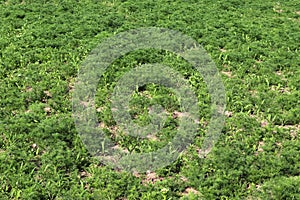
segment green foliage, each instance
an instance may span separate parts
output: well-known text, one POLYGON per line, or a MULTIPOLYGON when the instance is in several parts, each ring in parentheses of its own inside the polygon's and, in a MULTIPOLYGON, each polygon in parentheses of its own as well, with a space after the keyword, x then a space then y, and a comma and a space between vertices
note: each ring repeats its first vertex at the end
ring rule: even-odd
MULTIPOLYGON (((300 169, 299 159, 300 89, 299 47, 300 35, 300 8, 297 0, 285 1, 256 1, 246 2, 234 0, 224 1, 159 1, 141 0, 103 1, 85 0, 81 1, 67 0, 62 1, 0 0, 0 189, 0 199, 266 199, 299 199, 300 169), (78 69, 90 51, 102 41, 119 32, 135 28, 149 26, 164 27, 180 31, 198 41, 212 57, 222 75, 227 97, 227 117, 221 138, 210 154, 204 159, 200 159, 198 155, 206 132, 205 125, 199 131, 194 143, 172 164, 155 172, 134 175, 110 169, 100 163, 88 153, 77 133, 72 116, 72 92, 78 69)), ((115 123, 110 108, 110 96, 116 83, 121 76, 136 66, 148 63, 159 63, 169 66, 178 71, 188 80, 199 100, 200 118, 204 125, 210 118, 210 97, 201 75, 184 60, 169 52, 150 49, 132 52, 116 60, 109 68, 100 80, 96 96, 97 118, 103 123, 107 133, 122 147, 134 152, 149 152, 161 148, 174 136, 179 121, 170 114, 179 110, 179 101, 172 91, 160 86, 150 84, 136 90, 132 96, 130 114, 139 125, 147 125, 149 121, 148 108, 155 104, 161 104, 169 113, 164 128, 156 136, 157 140, 138 140, 123 133, 114 131, 115 123)))

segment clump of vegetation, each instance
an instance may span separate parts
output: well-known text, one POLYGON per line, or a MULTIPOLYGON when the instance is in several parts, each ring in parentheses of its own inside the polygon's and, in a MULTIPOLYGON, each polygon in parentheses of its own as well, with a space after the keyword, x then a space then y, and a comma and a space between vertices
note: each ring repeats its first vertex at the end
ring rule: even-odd
MULTIPOLYGON (((298 1, 253 1, 249 3, 234 0, 224 1, 163 1, 97 1, 87 0, 79 1, 67 0, 63 1, 1 0, 0 5, 0 178, 0 199, 208 199, 299 199, 300 147, 299 139, 300 109, 300 59, 299 55, 300 27, 300 9, 298 1), (144 174, 128 173, 111 169, 92 157, 86 149, 77 133, 72 115, 72 93, 78 70, 82 62, 101 41, 117 33, 135 28, 152 26, 168 28, 179 31, 197 40, 211 56, 221 74, 226 89, 227 101, 226 122, 219 141, 206 158, 198 158, 205 133, 205 126, 200 130, 193 144, 172 164, 154 172, 148 172, 144 174)), ((110 111, 110 95, 117 80, 127 71, 138 65, 149 63, 161 63, 169 66, 180 72, 189 82, 199 98, 200 117, 202 121, 208 123, 210 112, 210 99, 201 76, 182 59, 171 53, 151 50, 132 52, 115 61, 108 69, 99 83, 96 98, 97 116, 108 134, 113 136, 118 129, 110 111)), ((155 85, 148 85, 133 94, 131 114, 140 125, 147 124, 149 119, 147 108, 153 104, 160 104, 171 113, 178 108, 178 100, 165 88, 155 85)), ((141 142, 120 133, 114 138, 122 148, 137 152, 148 152, 161 147, 162 143, 171 139, 176 128, 176 119, 170 115, 164 129, 157 136, 141 142)))

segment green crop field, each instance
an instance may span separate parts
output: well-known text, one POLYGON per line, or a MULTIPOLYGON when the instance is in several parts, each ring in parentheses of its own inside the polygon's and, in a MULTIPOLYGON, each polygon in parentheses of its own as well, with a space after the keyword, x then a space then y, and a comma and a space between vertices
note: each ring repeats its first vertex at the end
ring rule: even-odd
MULTIPOLYGON (((172 1, 128 0, 97 1, 93 0, 21 0, 0 0, 0 199, 162 199, 300 199, 300 4, 299 0, 273 1, 241 1, 235 0, 217 1, 176 0, 172 1), (99 123, 107 135, 121 148, 127 151, 137 153, 154 151, 163 147, 176 133, 178 121, 175 115, 169 114, 163 127, 156 135, 142 140, 125 134, 120 130, 112 114, 111 107, 111 94, 117 81, 127 72, 137 66, 149 63, 161 63, 169 66, 183 75, 195 92, 198 99, 200 121, 202 125, 198 130, 194 142, 186 148, 174 162, 157 170, 144 173, 132 173, 115 169, 101 162, 88 151, 77 131, 72 113, 72 97, 77 76, 82 63, 93 49, 103 41, 119 33, 142 27, 160 27, 178 31, 196 40, 209 54, 217 67, 226 91, 226 100, 225 123, 218 141, 204 159, 199 154, 211 115, 210 97, 202 75, 183 59, 171 52, 152 49, 138 50, 127 54, 114 61, 103 75, 98 84, 95 103, 99 123)), ((149 124, 148 108, 157 103, 170 113, 177 113, 179 104, 175 95, 165 87, 154 84, 148 84, 134 92, 130 102, 131 108, 130 113, 135 123, 143 126, 149 124)))

